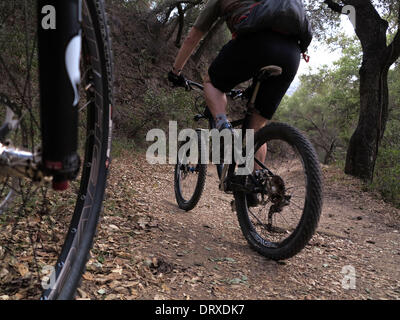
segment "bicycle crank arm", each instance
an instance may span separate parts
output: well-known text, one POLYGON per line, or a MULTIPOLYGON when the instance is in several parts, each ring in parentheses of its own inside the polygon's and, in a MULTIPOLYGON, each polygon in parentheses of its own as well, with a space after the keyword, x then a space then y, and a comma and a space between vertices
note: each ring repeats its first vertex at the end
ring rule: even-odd
POLYGON ((220 190, 225 192, 228 191, 226 178, 227 178, 228 173, 229 165, 225 164, 223 167, 220 180, 219 188, 220 190))

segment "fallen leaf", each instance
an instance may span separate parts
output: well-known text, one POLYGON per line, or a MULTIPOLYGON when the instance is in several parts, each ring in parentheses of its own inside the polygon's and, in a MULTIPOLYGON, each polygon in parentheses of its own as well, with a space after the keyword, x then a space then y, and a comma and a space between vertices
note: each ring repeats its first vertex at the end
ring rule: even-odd
POLYGON ((228 283, 233 284, 239 284, 243 281, 239 278, 234 278, 230 280, 229 279, 228 283))
POLYGON ((163 283, 161 286, 163 292, 165 292, 170 293, 171 289, 165 284, 163 283))
POLYGON ((4 269, 1 269, 0 274, 0 279, 4 278, 5 277, 9 274, 9 272, 6 268, 2 268, 4 269))
POLYGON ((130 292, 132 297, 137 297, 138 295, 138 293, 136 289, 132 288, 131 287, 130 292))
POLYGON ((82 277, 86 280, 91 281, 95 280, 94 279, 94 277, 91 273, 85 272, 87 273, 84 273, 82 277))
POLYGON ((117 274, 122 275, 123 268, 117 265, 117 268, 114 269, 110 272, 115 273, 119 273, 117 274))
POLYGON ((103 288, 100 289, 96 292, 101 295, 104 295, 106 292, 107 291, 103 288))
POLYGON ((77 291, 80 296, 80 298, 84 299, 88 298, 88 294, 80 288, 78 288, 77 291))
POLYGON ((17 300, 22 300, 24 297, 24 295, 20 293, 16 293, 14 296, 14 299, 17 300))
POLYGON ((17 265, 18 271, 23 278, 29 274, 29 269, 27 265, 25 264, 20 263, 18 264, 17 265))

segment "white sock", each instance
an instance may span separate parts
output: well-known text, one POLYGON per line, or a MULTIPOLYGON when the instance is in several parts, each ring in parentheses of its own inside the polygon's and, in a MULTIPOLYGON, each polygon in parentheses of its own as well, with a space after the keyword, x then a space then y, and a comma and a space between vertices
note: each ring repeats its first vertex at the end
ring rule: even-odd
POLYGON ((223 124, 228 123, 229 123, 229 121, 226 115, 227 114, 218 114, 215 119, 216 123, 216 127, 219 131, 223 125, 223 124))

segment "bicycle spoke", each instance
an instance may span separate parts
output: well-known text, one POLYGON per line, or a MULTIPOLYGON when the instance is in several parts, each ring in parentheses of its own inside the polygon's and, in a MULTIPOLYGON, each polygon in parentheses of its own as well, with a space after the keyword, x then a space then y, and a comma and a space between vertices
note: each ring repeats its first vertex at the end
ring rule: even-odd
POLYGON ((303 210, 303 208, 295 202, 291 200, 290 203, 293 203, 298 209, 303 210))
POLYGON ((254 217, 261 226, 265 225, 264 224, 249 208, 248 210, 253 217, 254 217))

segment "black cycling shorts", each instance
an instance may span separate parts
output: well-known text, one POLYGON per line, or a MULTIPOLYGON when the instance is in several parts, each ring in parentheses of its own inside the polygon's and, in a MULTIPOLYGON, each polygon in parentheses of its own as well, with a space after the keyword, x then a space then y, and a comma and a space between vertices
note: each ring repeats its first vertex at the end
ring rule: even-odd
POLYGON ((212 63, 208 71, 211 82, 215 87, 223 92, 228 92, 239 84, 253 78, 262 67, 270 65, 280 66, 283 71, 282 75, 265 80, 262 84, 255 103, 255 107, 264 118, 271 119, 285 94, 292 82, 297 72, 300 61, 301 51, 296 40, 285 35, 270 31, 264 31, 247 35, 229 41, 221 50, 219 54, 212 63))

